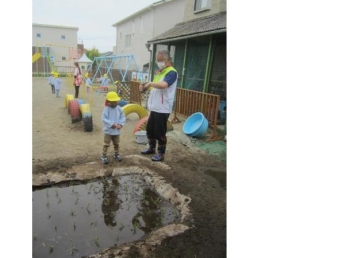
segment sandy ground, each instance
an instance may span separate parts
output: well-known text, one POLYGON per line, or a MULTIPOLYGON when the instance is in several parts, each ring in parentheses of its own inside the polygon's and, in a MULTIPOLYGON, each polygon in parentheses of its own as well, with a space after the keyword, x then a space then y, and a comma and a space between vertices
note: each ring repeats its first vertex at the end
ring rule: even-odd
MULTIPOLYGON (((141 165, 149 168, 160 175, 181 193, 193 199, 189 205, 193 215, 192 220, 194 227, 179 235, 166 238, 161 244, 150 249, 149 257, 199 257, 211 258, 226 257, 226 188, 225 184, 226 172, 226 155, 223 142, 207 143, 205 140, 210 132, 202 139, 192 140, 182 132, 183 118, 179 117, 182 122, 177 124, 173 124, 174 129, 168 133, 168 145, 164 163, 172 168, 168 171, 161 166, 157 166, 150 160, 150 156, 140 159, 126 158, 140 153, 147 146, 136 143, 133 131, 134 127, 139 120, 139 116, 134 113, 127 116, 127 121, 122 132, 120 146, 120 152, 124 159, 120 164, 111 158, 113 151, 110 147, 108 154, 110 161, 108 165, 103 165, 100 159, 103 137, 101 117, 104 105, 105 94, 92 94, 92 100, 85 96, 85 92, 81 89, 80 98, 91 104, 94 130, 85 133, 82 122, 72 123, 64 103, 65 94, 75 95, 71 79, 63 78, 63 83, 59 99, 52 93, 47 78, 33 78, 33 90, 32 94, 33 106, 32 150, 33 180, 33 186, 43 183, 36 181, 37 177, 50 173, 62 174, 74 166, 92 162, 96 162, 97 169, 110 170, 119 166, 141 165), (217 151, 223 146, 223 150, 217 151)), ((138 248, 132 248, 127 257, 140 257, 138 248)))

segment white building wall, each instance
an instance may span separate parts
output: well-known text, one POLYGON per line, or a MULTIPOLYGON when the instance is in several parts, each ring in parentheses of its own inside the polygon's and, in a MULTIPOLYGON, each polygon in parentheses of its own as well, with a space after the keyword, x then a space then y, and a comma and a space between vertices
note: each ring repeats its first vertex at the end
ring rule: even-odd
POLYGON ((150 53, 145 46, 145 43, 149 40, 170 29, 178 23, 183 22, 185 3, 184 5, 184 0, 173 0, 175 1, 168 2, 155 6, 152 5, 120 23, 116 25, 116 45, 114 53, 117 55, 124 55, 133 54, 140 71, 142 71, 144 65, 150 61, 150 53), (126 35, 131 35, 131 45, 126 47, 126 35))
MULTIPOLYGON (((36 24, 32 24, 32 46, 43 47, 51 47, 54 59, 54 66, 73 66, 74 58, 73 53, 77 53, 77 35, 78 27, 70 27, 50 25, 36 24), (63 61, 63 56, 67 60, 63 61), (37 34, 41 34, 39 38, 37 34), (64 39, 62 38, 64 35, 64 39)), ((78 60, 79 56, 76 57, 78 60)))
POLYGON ((195 0, 185 0, 185 6, 184 21, 187 21, 202 17, 208 16, 214 14, 221 12, 226 11, 226 0, 206 0, 210 2, 210 6, 212 6, 207 10, 206 10, 199 12, 194 12, 195 0))

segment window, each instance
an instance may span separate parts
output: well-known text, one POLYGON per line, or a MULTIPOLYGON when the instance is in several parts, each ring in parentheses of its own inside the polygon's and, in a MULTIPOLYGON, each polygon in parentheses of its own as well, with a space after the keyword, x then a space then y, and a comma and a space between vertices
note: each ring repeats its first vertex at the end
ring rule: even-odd
POLYGON ((135 24, 133 19, 132 24, 132 32, 134 36, 135 28, 135 24))
POLYGON ((195 0, 194 11, 195 13, 198 12, 206 10, 209 10, 211 6, 211 0, 195 0))
POLYGON ((66 59, 66 57, 63 56, 62 59, 64 62, 66 59))
POLYGON ((41 34, 39 33, 38 32, 36 36, 39 38, 41 37, 41 34))
POLYGON ((120 31, 120 39, 122 39, 122 28, 120 31))
POLYGON ((61 35, 61 39, 65 40, 63 39, 65 39, 65 35, 61 35))
POLYGON ((141 34, 143 34, 143 19, 141 17, 141 34))
POLYGON ((131 34, 129 34, 125 36, 125 47, 127 47, 131 46, 131 34))

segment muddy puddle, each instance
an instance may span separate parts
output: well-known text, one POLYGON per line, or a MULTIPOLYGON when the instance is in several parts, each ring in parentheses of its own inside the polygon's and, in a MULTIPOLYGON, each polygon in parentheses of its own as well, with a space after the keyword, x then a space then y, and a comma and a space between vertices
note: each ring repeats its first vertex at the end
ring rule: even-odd
POLYGON ((172 204, 159 196, 155 190, 147 184, 141 176, 136 174, 111 177, 104 177, 98 180, 89 180, 88 182, 74 181, 65 184, 61 183, 44 188, 34 189, 32 195, 33 229, 33 257, 81 257, 97 253, 106 248, 136 241, 156 229, 175 222, 181 219, 180 211, 172 204))

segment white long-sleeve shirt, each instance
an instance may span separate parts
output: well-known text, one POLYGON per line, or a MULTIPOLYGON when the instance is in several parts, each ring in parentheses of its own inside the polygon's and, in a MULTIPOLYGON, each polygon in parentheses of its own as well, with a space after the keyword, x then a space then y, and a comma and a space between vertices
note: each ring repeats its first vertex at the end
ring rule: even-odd
POLYGON ((86 86, 90 87, 92 83, 90 78, 87 78, 85 82, 86 86))
POLYGON ((118 104, 115 108, 112 108, 108 106, 105 106, 102 116, 103 127, 103 131, 105 134, 112 135, 119 135, 121 129, 114 128, 110 127, 115 124, 117 125, 119 124, 123 127, 126 121, 126 117, 122 109, 118 104))
POLYGON ((109 82, 109 80, 110 79, 106 78, 103 77, 101 82, 101 86, 108 86, 109 82))
POLYGON ((61 78, 55 78, 54 81, 54 85, 55 89, 59 89, 60 91, 62 82, 61 78))
POLYGON ((49 75, 48 82, 50 85, 54 85, 54 77, 51 75, 50 77, 49 75))

